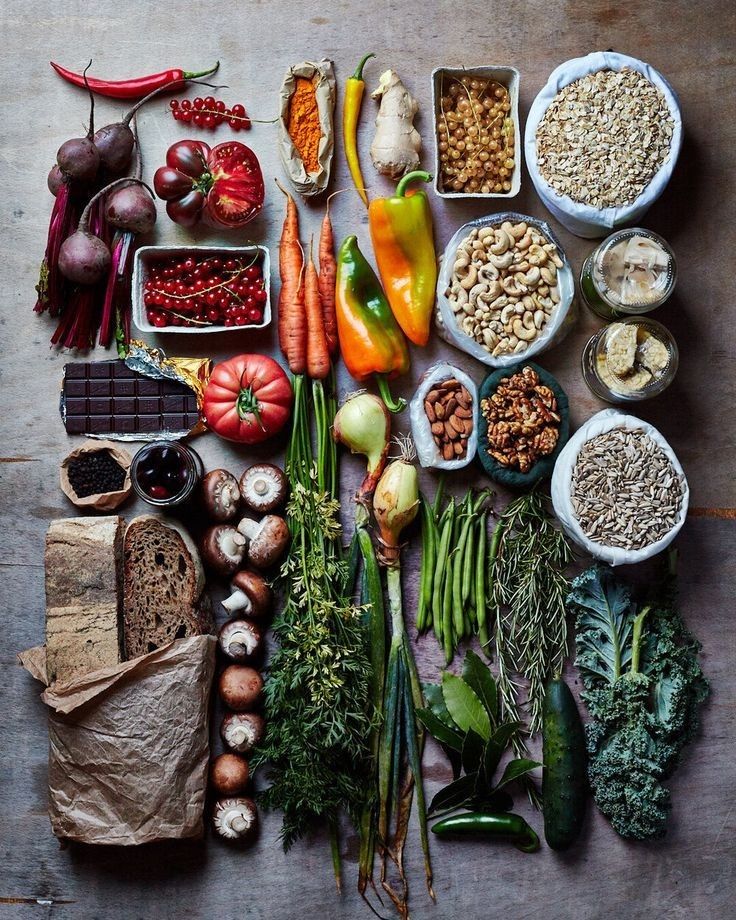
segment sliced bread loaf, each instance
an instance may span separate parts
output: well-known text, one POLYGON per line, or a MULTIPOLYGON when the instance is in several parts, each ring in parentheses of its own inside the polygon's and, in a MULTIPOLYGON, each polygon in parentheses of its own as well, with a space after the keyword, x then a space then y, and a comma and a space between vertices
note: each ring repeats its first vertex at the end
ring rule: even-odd
POLYGON ((130 522, 126 531, 124 545, 124 642, 125 656, 128 660, 150 652, 172 640, 214 632, 210 600, 205 590, 204 572, 197 548, 185 530, 174 521, 144 514, 130 522))

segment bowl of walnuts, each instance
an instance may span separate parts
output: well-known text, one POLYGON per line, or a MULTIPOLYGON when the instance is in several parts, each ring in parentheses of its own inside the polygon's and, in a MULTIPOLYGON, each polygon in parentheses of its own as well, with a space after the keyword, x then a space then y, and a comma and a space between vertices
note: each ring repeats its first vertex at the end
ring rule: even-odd
POLYGON ((485 471, 493 480, 513 488, 527 488, 544 478, 551 476, 555 461, 569 437, 569 406, 566 394, 553 376, 532 362, 524 362, 488 375, 480 387, 479 396, 479 432, 478 457, 485 471))

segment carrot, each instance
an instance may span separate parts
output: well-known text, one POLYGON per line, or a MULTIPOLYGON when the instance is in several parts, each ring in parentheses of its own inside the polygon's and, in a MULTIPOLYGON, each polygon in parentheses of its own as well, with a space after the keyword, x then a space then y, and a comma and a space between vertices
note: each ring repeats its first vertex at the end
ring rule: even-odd
POLYGON ((319 244, 319 290, 321 299, 324 322, 324 331, 330 356, 334 358, 338 352, 339 348, 335 302, 336 261, 334 253, 334 238, 332 225, 329 213, 329 203, 335 192, 327 200, 327 205, 321 228, 319 244))
POLYGON ((281 282, 278 307, 278 330, 280 347, 293 374, 303 374, 306 368, 307 334, 303 283, 304 257, 299 238, 298 213, 294 199, 276 179, 278 186, 287 197, 287 208, 279 246, 279 267, 281 282))
POLYGON ((306 265, 305 284, 305 301, 307 325, 307 367, 309 377, 314 380, 323 380, 329 373, 331 364, 325 327, 323 309, 320 295, 318 274, 312 256, 312 245, 310 241, 309 259, 306 265))

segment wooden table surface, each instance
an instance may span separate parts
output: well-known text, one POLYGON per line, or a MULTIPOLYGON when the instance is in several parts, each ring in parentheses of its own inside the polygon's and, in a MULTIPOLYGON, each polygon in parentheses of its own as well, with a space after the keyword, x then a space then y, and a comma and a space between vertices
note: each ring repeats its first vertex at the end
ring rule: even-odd
MULTIPOLYGON (((438 905, 432 906, 424 892, 416 834, 411 833, 407 856, 414 918, 543 917, 554 920, 736 916, 734 768, 736 693, 733 599, 736 592, 736 536, 734 480, 734 288, 731 261, 734 158, 734 7, 724 2, 614 3, 609 0, 513 0, 492 6, 459 0, 389 2, 346 0, 320 6, 295 0, 173 4, 8 0, 0 14, 3 42, 2 207, 2 433, 0 479, 2 721, 0 769, 0 917, 110 918, 368 918, 354 888, 357 840, 350 829, 344 835, 345 894, 336 896, 325 838, 297 844, 286 856, 278 843, 279 815, 265 815, 258 846, 241 854, 212 841, 125 850, 58 845, 46 816, 46 728, 39 688, 16 662, 16 652, 42 641, 44 628, 43 539, 49 520, 74 513, 58 488, 58 466, 77 439, 66 437, 56 407, 65 355, 48 349, 53 321, 33 314, 34 286, 52 204, 44 180, 61 141, 84 132, 87 98, 55 77, 46 63, 50 57, 79 70, 91 56, 95 74, 123 77, 181 64, 196 70, 220 58, 224 100, 244 102, 254 117, 272 118, 284 70, 301 59, 332 58, 341 85, 366 49, 378 54, 365 71, 371 87, 384 67, 394 66, 421 103, 420 127, 431 164, 430 71, 437 65, 511 64, 521 71, 521 122, 552 68, 571 57, 610 47, 646 60, 662 71, 680 95, 685 125, 684 150, 670 186, 643 221, 673 244, 679 263, 678 290, 656 317, 672 328, 682 352, 678 378, 665 395, 641 406, 638 414, 657 425, 676 450, 689 478, 693 511, 680 537, 683 611, 703 645, 703 662, 713 688, 699 737, 671 783, 674 807, 666 840, 644 845, 623 842, 593 809, 580 846, 564 857, 545 848, 534 857, 482 844, 444 844, 433 848, 438 905)), ((196 241, 252 239, 275 246, 284 208, 272 178, 281 175, 274 126, 257 125, 246 139, 262 160, 268 197, 263 214, 241 235, 194 234, 196 241)), ((581 381, 580 349, 600 322, 583 308, 575 332, 541 360, 569 392, 575 427, 600 407, 581 381)), ((227 354, 274 349, 274 331, 202 337, 159 336, 170 354, 227 354)), ((146 174, 149 179, 171 141, 187 135, 160 101, 148 106, 139 119, 146 174)), ((432 201, 440 247, 464 220, 501 209, 503 205, 432 201)), ((485 368, 439 342, 415 353, 404 391, 410 394, 422 369, 439 356, 452 358, 481 380, 485 368)), ((254 456, 206 434, 196 444, 208 467, 225 465, 239 472, 254 456)), ((355 195, 343 195, 333 203, 336 236, 355 231, 367 245, 367 221, 355 195)), ((423 762, 430 795, 449 779, 447 762, 431 744, 423 762)), ((549 219, 525 171, 514 209, 549 219)), ((551 220, 576 270, 593 244, 573 237, 551 220)), ((441 661, 432 639, 418 645, 423 678, 436 680, 441 661)), ((191 236, 170 223, 161 210, 153 242, 187 241, 191 236)), ((374 103, 365 101, 362 140, 366 177, 380 188, 367 156, 374 103)), ((359 464, 346 458, 341 475, 346 499, 358 481, 359 464)), ((303 207, 302 237, 317 231, 320 207, 303 207)), ((125 107, 100 100, 96 124, 112 120, 125 107)), ((344 158, 338 150, 333 188, 348 184, 344 158)), ((407 585, 407 608, 412 609, 413 586, 407 585)), ((343 374, 341 393, 352 386, 343 374)), ((126 517, 144 509, 130 505, 126 517)))

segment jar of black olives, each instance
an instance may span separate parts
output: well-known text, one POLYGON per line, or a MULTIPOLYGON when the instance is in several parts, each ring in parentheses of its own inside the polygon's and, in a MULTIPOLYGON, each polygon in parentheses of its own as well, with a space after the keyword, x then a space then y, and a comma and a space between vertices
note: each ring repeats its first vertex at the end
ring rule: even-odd
POLYGON ((131 475, 134 491, 145 501, 154 506, 165 507, 180 505, 192 496, 202 477, 204 470, 201 458, 191 447, 175 441, 154 441, 141 448, 134 457, 131 469, 131 475))

